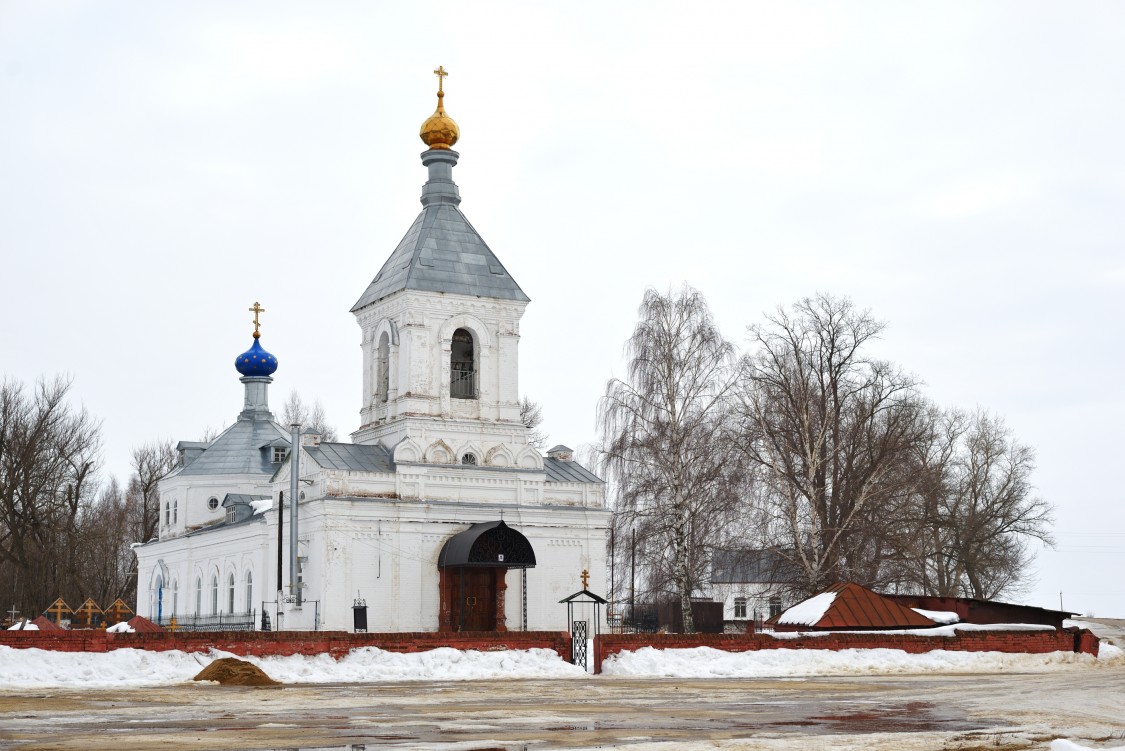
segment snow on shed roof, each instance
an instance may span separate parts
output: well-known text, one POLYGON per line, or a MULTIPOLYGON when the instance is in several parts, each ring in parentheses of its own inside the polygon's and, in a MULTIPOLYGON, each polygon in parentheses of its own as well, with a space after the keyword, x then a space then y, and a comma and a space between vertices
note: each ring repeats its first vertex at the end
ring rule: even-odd
POLYGON ((936 625, 934 621, 918 613, 855 583, 844 582, 833 585, 823 592, 790 608, 770 621, 776 625, 797 626, 821 629, 932 627, 936 625))

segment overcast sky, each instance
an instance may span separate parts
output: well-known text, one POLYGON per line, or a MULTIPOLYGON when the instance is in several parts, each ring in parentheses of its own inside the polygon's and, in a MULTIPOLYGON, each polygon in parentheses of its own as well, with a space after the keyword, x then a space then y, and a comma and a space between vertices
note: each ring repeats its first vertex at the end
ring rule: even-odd
POLYGON ((106 472, 127 476, 129 448, 152 438, 192 439, 233 422, 243 403, 233 359, 251 344, 251 303, 262 301, 264 346, 280 359, 270 399, 277 408, 291 389, 322 402, 342 436, 359 426, 361 334, 349 310, 421 209, 420 123, 434 110, 435 66, 448 69, 446 108, 461 126, 460 206, 532 300, 522 323, 520 391, 543 404, 550 441, 577 447, 595 438, 595 408, 607 379, 623 372, 621 353, 644 289, 690 283, 706 295, 725 334, 741 346, 763 313, 820 291, 848 297, 890 324, 876 351, 920 377, 938 404, 993 410, 1038 451, 1037 490, 1056 505, 1058 550, 1041 553, 1029 602, 1102 614, 1125 618, 1125 499, 1119 438, 1125 418, 1121 315, 1125 286, 1125 96, 1125 5, 1113 2, 617 3, 0 2, 0 372, 23 382, 67 372, 76 398, 104 422, 106 472))

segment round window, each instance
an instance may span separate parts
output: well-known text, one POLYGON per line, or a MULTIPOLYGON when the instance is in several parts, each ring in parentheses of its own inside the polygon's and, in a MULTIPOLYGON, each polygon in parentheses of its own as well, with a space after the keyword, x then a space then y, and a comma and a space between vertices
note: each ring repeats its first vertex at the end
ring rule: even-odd
POLYGON ((219 505, 219 500, 215 497, 211 497, 207 503, 209 510, 213 511, 217 509, 219 505))

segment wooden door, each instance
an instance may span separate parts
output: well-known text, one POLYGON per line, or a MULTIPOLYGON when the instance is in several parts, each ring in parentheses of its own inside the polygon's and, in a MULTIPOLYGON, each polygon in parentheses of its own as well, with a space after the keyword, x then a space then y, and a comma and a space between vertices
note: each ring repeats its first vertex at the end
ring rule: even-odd
POLYGON ((494 570, 489 568, 472 568, 466 567, 460 569, 452 584, 454 588, 454 604, 452 618, 454 628, 464 631, 493 631, 496 627, 496 591, 494 570))

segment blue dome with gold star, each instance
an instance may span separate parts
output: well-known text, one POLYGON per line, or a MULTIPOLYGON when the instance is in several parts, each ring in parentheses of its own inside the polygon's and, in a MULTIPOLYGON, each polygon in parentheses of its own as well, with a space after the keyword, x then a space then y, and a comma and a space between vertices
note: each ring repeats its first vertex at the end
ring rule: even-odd
POLYGON ((256 335, 254 341, 250 349, 238 356, 235 363, 236 368, 241 375, 249 377, 266 377, 275 372, 278 366, 277 358, 262 347, 256 335))

